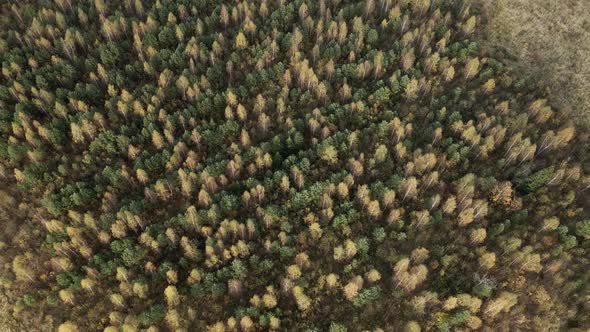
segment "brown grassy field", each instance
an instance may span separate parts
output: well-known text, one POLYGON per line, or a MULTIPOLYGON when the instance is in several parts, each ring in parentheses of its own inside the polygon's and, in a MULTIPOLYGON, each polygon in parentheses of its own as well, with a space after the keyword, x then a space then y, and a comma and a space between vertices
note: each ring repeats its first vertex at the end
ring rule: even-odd
POLYGON ((576 121, 590 128, 590 1, 586 0, 481 0, 487 13, 483 31, 484 45, 491 48, 504 50, 515 58, 514 67, 538 79, 549 89, 554 105, 564 110, 571 108, 576 121))

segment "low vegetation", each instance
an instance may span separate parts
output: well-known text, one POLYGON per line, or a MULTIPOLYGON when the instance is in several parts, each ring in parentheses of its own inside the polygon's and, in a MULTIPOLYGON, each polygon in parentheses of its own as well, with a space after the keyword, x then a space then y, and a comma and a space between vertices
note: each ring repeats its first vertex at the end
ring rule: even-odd
POLYGON ((568 0, 564 1, 544 0, 478 0, 478 4, 483 4, 486 11, 487 24, 480 31, 487 47, 507 54, 510 65, 516 68, 525 75, 531 75, 544 86, 548 88, 552 101, 564 111, 568 111, 583 126, 590 129, 590 2, 583 0, 568 0))

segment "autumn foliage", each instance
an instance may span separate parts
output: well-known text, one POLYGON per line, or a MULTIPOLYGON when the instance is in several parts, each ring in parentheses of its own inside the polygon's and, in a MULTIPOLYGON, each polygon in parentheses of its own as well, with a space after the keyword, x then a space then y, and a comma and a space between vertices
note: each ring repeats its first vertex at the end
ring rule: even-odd
POLYGON ((589 326, 590 172, 587 133, 559 111, 534 83, 517 77, 506 64, 482 51, 474 37, 480 19, 468 2, 451 0, 282 1, 140 0, 105 1, 51 0, 0 4, 0 178, 0 220, 4 229, 0 245, 0 298, 17 329, 56 331, 477 331, 556 330, 589 326))

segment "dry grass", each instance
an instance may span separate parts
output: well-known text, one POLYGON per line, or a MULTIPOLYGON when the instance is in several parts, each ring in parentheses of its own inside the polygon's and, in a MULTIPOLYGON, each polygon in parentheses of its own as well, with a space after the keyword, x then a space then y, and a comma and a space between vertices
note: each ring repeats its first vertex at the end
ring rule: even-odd
POLYGON ((484 39, 487 46, 497 49, 503 49, 515 58, 514 66, 529 75, 535 76, 549 89, 553 102, 562 109, 571 108, 577 123, 584 123, 586 127, 590 127, 590 1, 586 0, 478 0, 483 3, 488 13, 484 39))

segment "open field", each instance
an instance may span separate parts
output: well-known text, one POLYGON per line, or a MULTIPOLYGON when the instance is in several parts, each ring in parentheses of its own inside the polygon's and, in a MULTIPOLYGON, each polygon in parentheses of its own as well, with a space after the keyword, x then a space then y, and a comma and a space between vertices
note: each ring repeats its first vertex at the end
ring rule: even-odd
POLYGON ((574 116, 588 127, 590 123, 590 0, 482 0, 488 12, 488 21, 483 32, 488 46, 499 49, 504 49, 515 58, 514 66, 537 78, 547 86, 551 93, 553 101, 558 106, 566 109, 571 107, 574 116))

